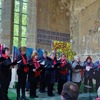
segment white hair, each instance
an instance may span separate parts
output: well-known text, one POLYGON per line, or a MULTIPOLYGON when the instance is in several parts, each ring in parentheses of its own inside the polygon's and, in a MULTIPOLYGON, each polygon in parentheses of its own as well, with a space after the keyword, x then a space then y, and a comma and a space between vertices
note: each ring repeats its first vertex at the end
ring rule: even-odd
POLYGON ((80 59, 78 58, 80 57, 76 55, 75 57, 74 55, 74 60, 80 59))

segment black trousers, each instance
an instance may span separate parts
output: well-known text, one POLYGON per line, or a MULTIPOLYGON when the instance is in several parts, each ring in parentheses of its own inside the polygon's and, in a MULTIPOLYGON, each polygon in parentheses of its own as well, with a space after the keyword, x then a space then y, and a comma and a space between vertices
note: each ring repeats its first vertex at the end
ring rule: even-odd
MULTIPOLYGON (((92 78, 86 78, 85 76, 84 81, 84 85, 88 85, 92 87, 91 89, 89 89, 90 94, 91 93, 93 92, 93 82, 92 78)), ((85 93, 89 92, 87 90, 88 90, 85 86, 84 89, 84 93, 85 93)))
POLYGON ((48 83, 47 87, 48 85, 48 96, 52 96, 53 94, 53 88, 54 84, 52 83, 48 83))
POLYGON ((81 84, 81 80, 80 82, 75 82, 73 83, 77 84, 78 88, 80 89, 81 84))
POLYGON ((8 90, 10 82, 11 81, 3 81, 6 79, 2 80, 1 81, 0 94, 0 100, 7 100, 8 96, 8 90))
POLYGON ((21 72, 22 73, 18 72, 18 78, 17 91, 17 97, 20 97, 20 88, 22 91, 22 96, 24 99, 25 95, 25 89, 26 83, 27 73, 21 72))
POLYGON ((66 80, 59 80, 58 83, 58 94, 61 94, 64 83, 66 83, 66 80))
POLYGON ((1 72, 0 70, 0 100, 7 100, 8 98, 8 90, 10 83, 11 77, 11 73, 1 72))
POLYGON ((97 91, 100 85, 100 79, 96 79, 96 91, 97 91))
POLYGON ((40 92, 45 92, 46 83, 45 76, 45 72, 43 73, 41 73, 40 78, 40 92))
POLYGON ((39 78, 40 77, 35 77, 34 80, 30 80, 30 97, 32 97, 36 96, 36 91, 39 78))

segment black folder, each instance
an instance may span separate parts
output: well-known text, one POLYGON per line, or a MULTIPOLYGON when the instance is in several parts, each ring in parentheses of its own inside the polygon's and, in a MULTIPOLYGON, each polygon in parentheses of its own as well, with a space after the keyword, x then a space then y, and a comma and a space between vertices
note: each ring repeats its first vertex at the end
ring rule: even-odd
POLYGON ((36 71, 40 71, 43 70, 44 66, 40 66, 40 67, 36 69, 36 71))

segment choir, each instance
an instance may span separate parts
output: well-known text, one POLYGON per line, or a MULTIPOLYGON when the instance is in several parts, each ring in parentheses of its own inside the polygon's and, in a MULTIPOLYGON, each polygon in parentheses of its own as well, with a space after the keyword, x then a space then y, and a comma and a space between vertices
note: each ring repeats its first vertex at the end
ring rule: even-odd
MULTIPOLYGON (((30 98, 38 98, 37 91, 36 93, 37 87, 38 85, 40 93, 44 93, 46 90, 47 87, 47 95, 51 97, 54 96, 55 96, 53 92, 54 88, 54 84, 57 83, 57 91, 58 95, 61 95, 62 90, 64 83, 68 82, 66 81, 71 81, 77 84, 77 85, 80 89, 81 82, 84 81, 84 85, 88 85, 91 86, 90 92, 93 92, 93 79, 97 80, 96 81, 96 91, 100 85, 100 76, 99 78, 100 72, 100 58, 95 62, 93 63, 92 59, 89 55, 84 62, 80 61, 80 58, 77 56, 75 56, 73 61, 68 61, 67 57, 65 54, 61 54, 60 58, 58 59, 57 60, 56 54, 53 50, 49 56, 48 55, 46 51, 43 52, 43 55, 40 59, 37 52, 35 50, 31 56, 31 59, 28 61, 26 54, 26 47, 23 47, 19 48, 20 54, 15 60, 16 61, 12 62, 11 63, 10 52, 9 48, 5 47, 4 49, 3 47, 2 54, 0 60, 0 100, 9 100, 8 95, 8 90, 11 79, 11 69, 15 67, 15 65, 17 65, 17 69, 18 81, 16 90, 17 96, 16 100, 28 100, 25 95, 26 82, 28 79, 29 85, 29 90, 30 98), (70 80, 68 80, 68 76, 70 76, 70 80), (20 89, 21 91, 23 93, 20 93, 20 89)), ((84 86, 84 90, 85 94, 87 92, 87 88, 85 87, 84 86)))

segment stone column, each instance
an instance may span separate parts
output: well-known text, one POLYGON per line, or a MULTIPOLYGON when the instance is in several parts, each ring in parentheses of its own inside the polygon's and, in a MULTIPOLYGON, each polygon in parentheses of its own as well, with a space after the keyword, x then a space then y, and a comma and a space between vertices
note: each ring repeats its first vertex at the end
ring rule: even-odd
POLYGON ((12 4, 13 6, 12 0, 2 0, 2 6, 1 19, 0 33, 0 43, 4 44, 9 47, 12 45, 10 45, 11 41, 10 43, 11 38, 11 34, 14 34, 12 33, 11 32, 11 28, 12 30, 11 26, 12 18, 11 20, 12 10, 12 4))
POLYGON ((37 34, 37 0, 28 0, 28 6, 27 15, 28 13, 27 18, 27 47, 37 48, 36 47, 36 42, 37 38, 36 40, 37 34))

